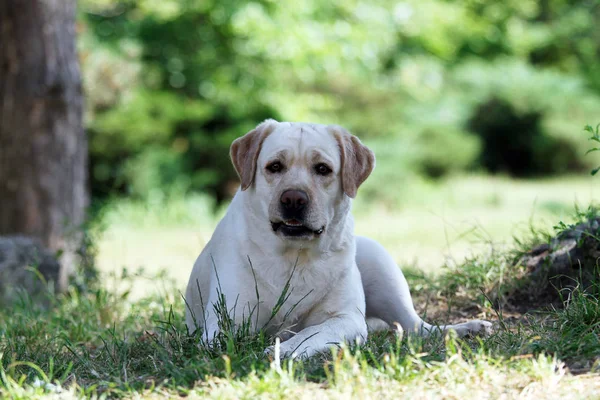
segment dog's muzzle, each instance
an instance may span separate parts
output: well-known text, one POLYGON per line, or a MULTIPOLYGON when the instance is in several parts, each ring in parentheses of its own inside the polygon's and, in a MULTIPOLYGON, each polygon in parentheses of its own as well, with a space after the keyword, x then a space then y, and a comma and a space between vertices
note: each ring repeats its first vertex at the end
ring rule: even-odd
POLYGON ((276 233, 278 232, 287 237, 298 238, 309 238, 314 235, 319 236, 324 232, 325 228, 324 226, 317 229, 312 228, 295 219, 290 219, 285 221, 275 222, 271 222, 272 229, 276 233))
POLYGON ((309 196, 305 191, 296 189, 288 189, 281 194, 279 207, 280 207, 281 221, 271 221, 271 225, 274 232, 289 238, 311 239, 315 236, 321 235, 325 230, 324 226, 317 228, 312 227, 305 223, 306 214, 310 204, 310 200, 309 196))

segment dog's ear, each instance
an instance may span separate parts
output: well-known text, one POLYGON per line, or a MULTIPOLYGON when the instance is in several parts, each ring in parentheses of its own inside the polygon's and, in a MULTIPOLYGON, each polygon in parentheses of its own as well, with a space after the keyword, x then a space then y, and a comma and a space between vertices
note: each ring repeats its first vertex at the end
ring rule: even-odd
POLYGON ((239 176, 241 181, 241 189, 246 190, 252 185, 255 175, 258 156, 263 143, 265 139, 273 130, 277 126, 277 121, 269 119, 259 125, 254 129, 243 136, 235 140, 230 147, 230 156, 235 169, 239 176))
POLYGON ((362 144, 360 140, 343 128, 338 126, 330 126, 329 128, 338 142, 341 156, 341 174, 343 191, 351 198, 355 198, 359 186, 366 180, 373 170, 375 166, 375 158, 374 154, 369 148, 362 144))

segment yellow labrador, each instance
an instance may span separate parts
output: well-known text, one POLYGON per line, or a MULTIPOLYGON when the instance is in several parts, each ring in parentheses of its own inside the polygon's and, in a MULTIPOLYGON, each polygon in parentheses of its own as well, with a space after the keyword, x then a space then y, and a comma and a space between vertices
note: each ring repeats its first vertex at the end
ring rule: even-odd
POLYGON ((333 343, 367 338, 367 319, 389 326, 398 322, 404 330, 426 335, 437 329, 453 329, 460 335, 490 331, 491 323, 477 320, 455 325, 436 327, 424 322, 415 311, 406 280, 388 252, 374 240, 354 235, 351 203, 359 187, 371 173, 375 164, 374 154, 355 137, 341 127, 268 120, 231 144, 231 159, 241 179, 241 186, 210 240, 196 261, 186 290, 186 323, 190 333, 202 327, 206 340, 211 341, 220 330, 214 305, 224 299, 230 315, 237 325, 248 319, 254 329, 263 328, 282 337, 281 352, 283 356, 309 356, 328 349, 333 343))

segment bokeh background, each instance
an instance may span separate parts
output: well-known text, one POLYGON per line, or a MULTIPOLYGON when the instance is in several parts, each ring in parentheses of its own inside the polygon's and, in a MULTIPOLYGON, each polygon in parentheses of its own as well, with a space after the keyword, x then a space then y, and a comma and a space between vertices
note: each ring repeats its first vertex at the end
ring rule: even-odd
POLYGON ((376 152, 378 167, 360 191, 355 207, 358 232, 380 239, 403 267, 431 272, 457 262, 475 252, 492 251, 521 230, 550 224, 568 216, 576 205, 586 206, 599 197, 600 180, 588 175, 599 159, 595 154, 585 155, 589 145, 582 127, 600 122, 600 3, 596 0, 420 0, 396 1, 316 0, 244 1, 230 0, 79 0, 78 40, 86 97, 86 124, 90 145, 90 182, 99 239, 98 263, 103 272, 144 267, 150 276, 161 268, 183 288, 194 261, 236 189, 238 181, 227 154, 230 142, 266 118, 343 124, 376 152))

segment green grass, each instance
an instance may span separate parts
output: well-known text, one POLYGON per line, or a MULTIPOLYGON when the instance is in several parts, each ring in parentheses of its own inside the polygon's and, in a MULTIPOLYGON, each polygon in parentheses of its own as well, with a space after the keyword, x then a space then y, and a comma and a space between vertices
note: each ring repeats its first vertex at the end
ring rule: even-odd
POLYGON ((264 395, 277 398, 317 396, 338 397, 346 395, 392 397, 415 391, 421 397, 440 395, 479 398, 483 393, 517 395, 530 386, 532 393, 549 399, 558 391, 567 394, 576 387, 582 397, 589 390, 600 390, 599 383, 586 376, 577 378, 567 374, 562 360, 566 360, 577 369, 594 370, 600 351, 600 315, 597 298, 585 293, 575 293, 565 309, 551 312, 514 327, 500 327, 498 333, 488 338, 462 341, 451 337, 445 341, 440 338, 421 340, 380 333, 372 336, 366 344, 336 351, 333 355, 314 358, 306 362, 284 362, 280 366, 264 355, 263 350, 270 342, 264 335, 225 336, 214 349, 203 346, 199 336, 188 336, 185 332, 182 301, 173 296, 156 296, 133 302, 126 301, 128 295, 97 289, 85 295, 75 292, 57 299, 51 311, 39 309, 27 302, 21 303, 2 315, 0 342, 0 394, 20 398, 50 394, 58 388, 80 395, 104 394, 109 396, 160 395, 195 395, 236 398, 264 395))
MULTIPOLYGON (((272 340, 262 334, 242 335, 226 332, 212 349, 204 345, 199 334, 192 336, 187 335, 183 319, 184 305, 174 290, 135 301, 128 298, 128 293, 98 288, 83 295, 75 291, 55 299, 52 310, 44 310, 24 300, 0 314, 0 397, 27 398, 50 396, 59 391, 64 395, 121 397, 204 396, 214 398, 308 398, 345 398, 349 396, 395 398, 407 395, 418 398, 445 397, 457 398, 515 397, 555 398, 558 394, 572 398, 587 398, 600 395, 600 380, 595 375, 600 355, 600 310, 597 296, 575 290, 564 309, 535 314, 516 324, 509 324, 501 318, 496 333, 488 338, 459 340, 452 336, 425 339, 402 337, 389 333, 376 333, 364 344, 337 349, 328 355, 318 356, 303 362, 275 362, 262 352, 272 340), (570 372, 586 373, 574 377, 570 372)), ((432 290, 449 278, 443 274, 422 290, 432 290)), ((136 285, 135 277, 120 278, 124 285, 136 285)))

